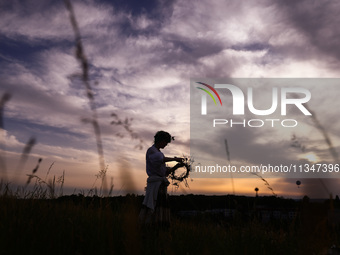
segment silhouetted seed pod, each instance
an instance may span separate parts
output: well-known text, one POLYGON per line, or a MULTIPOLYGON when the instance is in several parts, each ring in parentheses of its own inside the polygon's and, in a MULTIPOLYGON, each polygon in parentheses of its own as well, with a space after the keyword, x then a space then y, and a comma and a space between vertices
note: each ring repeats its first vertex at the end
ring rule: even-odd
POLYGON ((296 180, 296 184, 298 187, 298 189, 301 184, 301 181, 298 180, 297 182, 296 180))

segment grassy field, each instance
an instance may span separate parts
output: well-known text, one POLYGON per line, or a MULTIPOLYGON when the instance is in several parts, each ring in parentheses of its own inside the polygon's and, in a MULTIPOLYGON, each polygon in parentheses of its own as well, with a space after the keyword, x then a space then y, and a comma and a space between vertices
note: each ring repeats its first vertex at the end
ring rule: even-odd
POLYGON ((114 198, 82 197, 74 195, 70 197, 62 197, 58 199, 24 199, 2 196, 0 200, 0 254, 182 254, 186 255, 191 254, 337 254, 327 253, 330 246, 338 244, 338 228, 328 222, 325 217, 324 204, 300 203, 300 215, 295 219, 288 221, 272 221, 265 223, 255 217, 236 216, 231 219, 205 214, 201 214, 190 217, 180 217, 173 213, 170 228, 148 227, 138 225, 138 215, 142 197, 130 196, 114 198))
MULTIPOLYGON (((0 255, 13 254, 117 254, 174 254, 178 255, 213 254, 338 254, 336 247, 340 247, 339 233, 339 225, 333 221, 334 208, 340 208, 340 205, 331 200, 324 203, 313 203, 307 200, 295 202, 283 199, 263 198, 274 208, 280 208, 285 204, 297 212, 296 216, 288 220, 278 219, 265 222, 258 216, 256 200, 242 197, 236 198, 238 204, 225 200, 222 208, 235 210, 236 214, 228 218, 221 215, 202 213, 192 216, 179 216, 178 211, 192 209, 188 205, 193 203, 195 210, 202 211, 217 208, 207 197, 187 196, 181 198, 173 197, 172 220, 170 228, 162 228, 155 226, 143 226, 138 223, 138 215, 143 197, 129 196, 112 198, 86 197, 79 195, 57 198, 61 194, 65 175, 47 182, 35 175, 41 161, 40 159, 37 166, 29 177, 27 185, 32 179, 39 183, 32 192, 18 196, 12 193, 0 184, 0 255)), ((89 77, 89 65, 82 45, 80 33, 71 2, 64 0, 66 7, 69 12, 71 25, 75 35, 76 51, 76 58, 82 69, 81 80, 84 85, 92 114, 88 121, 93 125, 101 172, 97 178, 102 179, 102 187, 107 187, 105 175, 105 162, 101 134, 94 97, 89 77)), ((125 122, 113 113, 114 121, 110 124, 122 126, 132 139, 143 142, 132 130, 127 118, 125 122)), ((5 103, 10 100, 10 94, 5 93, 0 101, 0 132, 3 128, 3 111, 5 103)), ((314 117, 317 128, 322 132, 337 163, 339 161, 325 130, 314 117)), ((35 142, 33 138, 25 147, 21 158, 26 159, 35 142)))

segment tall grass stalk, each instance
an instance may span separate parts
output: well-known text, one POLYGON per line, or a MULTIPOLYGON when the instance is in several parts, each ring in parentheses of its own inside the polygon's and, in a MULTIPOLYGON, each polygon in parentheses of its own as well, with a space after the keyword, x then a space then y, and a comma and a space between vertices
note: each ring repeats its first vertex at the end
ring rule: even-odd
MULTIPOLYGON (((95 137, 96 138, 97 150, 99 158, 99 164, 100 170, 104 170, 105 168, 104 150, 103 149, 100 126, 98 122, 97 109, 94 97, 94 93, 90 84, 89 75, 89 66, 88 61, 85 54, 82 42, 79 28, 71 2, 68 0, 64 0, 64 3, 69 13, 70 20, 73 30, 75 38, 76 46, 76 55, 75 53, 76 58, 80 64, 82 72, 82 76, 81 77, 86 90, 86 94, 89 101, 90 108, 92 112, 92 118, 90 121, 94 129, 95 137)), ((105 196, 107 193, 107 185, 106 174, 102 176, 102 185, 105 196)))
POLYGON ((339 162, 339 157, 337 151, 336 151, 332 142, 328 134, 328 133, 324 127, 318 119, 315 112, 309 108, 310 107, 306 104, 305 106, 308 111, 312 114, 311 116, 314 123, 316 127, 321 133, 323 136, 325 141, 328 146, 329 151, 333 158, 335 162, 339 162))
MULTIPOLYGON (((228 143, 226 138, 225 141, 225 145, 227 157, 227 159, 229 163, 230 164, 231 164, 230 155, 230 153, 228 143)), ((233 177, 232 172, 230 172, 231 180, 233 194, 235 195, 235 190, 234 181, 233 177)))
POLYGON ((5 104, 10 100, 11 96, 11 94, 9 93, 4 93, 1 98, 0 103, 0 134, 1 138, 0 139, 0 145, 2 142, 3 146, 3 151, 0 155, 0 170, 1 178, 6 180, 7 178, 7 174, 6 155, 6 132, 4 126, 4 112, 5 104))
POLYGON ((251 173, 261 179, 263 181, 265 186, 267 186, 267 187, 272 193, 276 198, 277 194, 273 191, 275 190, 270 186, 269 182, 260 175, 256 173, 251 173))

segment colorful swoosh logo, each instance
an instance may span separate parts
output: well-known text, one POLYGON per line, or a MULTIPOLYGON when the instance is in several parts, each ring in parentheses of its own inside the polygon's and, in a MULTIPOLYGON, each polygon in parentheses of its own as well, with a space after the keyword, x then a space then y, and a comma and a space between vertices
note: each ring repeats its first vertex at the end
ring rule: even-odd
MULTIPOLYGON (((221 105, 222 107, 222 102, 220 97, 216 90, 211 86, 205 83, 199 82, 195 82, 197 83, 205 86, 211 90, 217 97, 218 98, 221 105)), ((199 87, 197 87, 197 88, 202 90, 206 92, 213 100, 216 105, 217 105, 217 103, 214 97, 211 92, 206 89, 199 87)))

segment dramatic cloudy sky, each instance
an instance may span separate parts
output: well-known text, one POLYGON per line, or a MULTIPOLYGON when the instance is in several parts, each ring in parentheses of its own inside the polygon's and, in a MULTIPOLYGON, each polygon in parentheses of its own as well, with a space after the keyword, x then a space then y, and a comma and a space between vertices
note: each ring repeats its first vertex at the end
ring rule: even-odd
MULTIPOLYGON (((131 190, 142 194, 146 179, 144 158, 146 148, 151 145, 154 133, 158 130, 167 130, 177 138, 163 152, 170 156, 190 155, 190 78, 240 77, 309 78, 339 78, 340 51, 339 46, 340 3, 333 1, 272 1, 268 0, 246 1, 135 1, 73 0, 72 3, 80 31, 85 54, 89 62, 90 83, 93 90, 102 137, 108 180, 113 182, 115 196, 131 190), (118 118, 123 121, 127 118, 134 136, 121 125, 110 124, 118 118)), ((101 184, 95 177, 100 170, 95 136, 92 125, 86 122, 92 115, 84 84, 80 81, 81 68, 75 56, 75 38, 67 9, 62 1, 3 1, 0 5, 0 94, 10 93, 11 99, 5 103, 3 111, 3 127, 1 143, 2 175, 10 181, 25 181, 36 165, 39 158, 43 159, 37 173, 42 179, 57 178, 65 172, 65 188, 73 192, 86 191, 101 184), (27 159, 22 158, 22 152, 32 136, 36 139, 27 159)), ((336 180, 302 180, 301 188, 296 188, 295 179, 267 179, 277 194, 284 196, 301 196, 306 193, 316 196, 326 196, 327 192, 340 193, 336 180)), ((230 179, 195 179, 189 182, 190 188, 180 187, 176 194, 188 193, 223 194, 233 192, 230 179)), ((262 180, 244 179, 234 179, 235 194, 252 194, 255 187, 259 187, 262 194, 271 194, 262 180)), ((326 120, 329 136, 336 142, 337 114, 333 113, 334 120, 326 120)), ((321 118, 328 106, 323 106, 317 113, 321 118)), ((318 149, 314 143, 308 146, 315 154, 318 149)), ((324 142, 319 133, 320 143, 324 142)), ((301 144, 309 142, 302 139, 301 144)))

